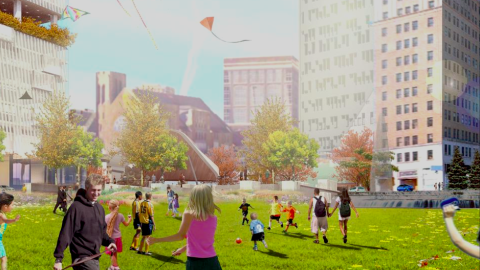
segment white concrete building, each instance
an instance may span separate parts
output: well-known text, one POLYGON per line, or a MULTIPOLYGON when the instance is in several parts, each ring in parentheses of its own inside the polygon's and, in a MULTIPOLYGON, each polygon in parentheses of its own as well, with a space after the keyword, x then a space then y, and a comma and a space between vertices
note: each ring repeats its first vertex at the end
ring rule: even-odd
MULTIPOLYGON (((4 144, 6 148, 4 162, 0 162, 0 184, 19 188, 25 183, 43 183, 48 178, 46 169, 40 162, 31 160, 26 157, 26 153, 33 153, 33 143, 37 142, 37 135, 33 127, 34 116, 31 109, 38 109, 46 98, 54 91, 66 91, 67 73, 67 48, 51 43, 39 38, 22 33, 4 25, 0 24, 0 127, 7 135, 4 144), (33 99, 20 99, 26 92, 33 99)), ((56 22, 66 5, 66 0, 6 0, 0 2, 0 11, 12 15, 20 20, 24 17, 32 17, 42 22, 56 22)))

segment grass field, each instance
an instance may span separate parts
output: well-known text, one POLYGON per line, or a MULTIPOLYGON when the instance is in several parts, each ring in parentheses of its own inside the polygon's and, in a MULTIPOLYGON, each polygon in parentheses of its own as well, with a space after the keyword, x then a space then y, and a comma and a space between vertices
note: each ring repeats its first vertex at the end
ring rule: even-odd
MULTIPOLYGON (((360 218, 352 217, 349 223, 349 235, 347 244, 343 244, 336 213, 329 221, 330 228, 328 232, 329 244, 314 244, 307 219, 308 205, 295 205, 302 214, 297 214, 296 219, 300 228, 289 228, 289 234, 284 235, 278 224, 273 225, 272 231, 266 231, 266 240, 269 246, 268 251, 261 244, 257 252, 252 250, 253 244, 250 240, 251 236, 247 225, 241 226, 241 214, 237 210, 239 203, 219 203, 221 210, 215 243, 215 248, 224 269, 348 269, 416 269, 420 260, 432 258, 438 254, 439 259, 429 261, 427 266, 421 269, 480 269, 478 260, 472 258, 457 250, 451 243, 446 231, 440 210, 416 209, 359 209, 360 218), (237 236, 244 240, 242 244, 234 243, 237 236), (457 261, 449 259, 452 255, 462 257, 457 261), (455 253, 445 253, 453 249, 455 253)), ((45 207, 18 208, 8 215, 12 218, 19 213, 22 217, 18 223, 9 225, 3 239, 8 259, 9 269, 52 269, 54 260, 53 253, 63 217, 52 213, 52 206, 45 207)), ((171 259, 170 252, 186 242, 156 244, 150 248, 153 256, 142 256, 128 250, 134 231, 131 224, 128 228, 121 225, 124 250, 118 257, 121 269, 185 269, 186 254, 171 259)), ((477 234, 479 223, 479 209, 465 209, 458 212, 455 218, 456 226, 465 233, 464 238, 473 243, 477 234)), ((157 230, 153 235, 157 237, 170 235, 177 231, 181 220, 165 216, 166 203, 155 204, 157 230)), ((268 227, 268 206, 265 202, 249 201, 256 209, 249 212, 258 212, 261 221, 268 227)), ((105 255, 100 260, 102 270, 107 268, 110 264, 109 258, 105 255)), ((126 217, 130 210, 128 206, 122 206, 121 211, 126 217)), ((64 263, 70 263, 70 256, 67 248, 64 263)))

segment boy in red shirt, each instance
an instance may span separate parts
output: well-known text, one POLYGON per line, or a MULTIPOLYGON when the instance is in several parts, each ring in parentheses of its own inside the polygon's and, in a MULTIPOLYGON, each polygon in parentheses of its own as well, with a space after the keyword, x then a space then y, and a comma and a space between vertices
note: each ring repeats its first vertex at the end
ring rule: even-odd
POLYGON ((290 225, 294 225, 297 229, 298 227, 297 223, 293 223, 293 220, 295 216, 295 213, 300 213, 299 211, 295 209, 292 205, 292 201, 289 201, 287 205, 288 206, 281 211, 286 212, 287 212, 287 222, 286 229, 282 232, 286 233, 290 225))

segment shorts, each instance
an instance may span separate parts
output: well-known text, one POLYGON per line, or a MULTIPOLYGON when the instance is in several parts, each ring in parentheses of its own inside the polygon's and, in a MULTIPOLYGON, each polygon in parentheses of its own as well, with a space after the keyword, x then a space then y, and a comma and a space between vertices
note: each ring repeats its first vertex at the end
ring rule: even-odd
POLYGON ((138 214, 136 214, 134 220, 133 224, 133 228, 136 230, 140 230, 141 228, 141 224, 138 214))
POLYGON ((263 241, 265 239, 264 232, 260 232, 262 233, 257 233, 252 235, 251 241, 263 241))
POLYGON ((151 222, 147 224, 143 223, 141 224, 142 236, 148 236, 152 235, 153 231, 153 222, 151 222))
POLYGON ((339 211, 338 215, 339 221, 343 221, 351 219, 350 218, 350 216, 346 217, 342 217, 339 211))
POLYGON ((317 225, 317 232, 319 227, 322 233, 328 230, 328 221, 327 216, 323 217, 316 217, 317 222, 316 227, 317 225))
POLYGON ((222 270, 222 269, 217 256, 209 258, 203 258, 187 257, 186 266, 186 270, 202 270, 206 269, 213 270, 222 270))
POLYGON ((271 215, 270 218, 271 220, 275 220, 280 221, 280 215, 276 216, 277 215, 271 215))
POLYGON ((248 211, 242 211, 242 215, 245 217, 249 216, 248 215, 248 211))
MULTIPOLYGON (((115 252, 119 253, 123 251, 122 239, 120 236, 119 238, 115 238, 115 244, 117 248, 117 251, 115 252)), ((111 255, 111 253, 107 248, 106 253, 106 254, 111 255)))
POLYGON ((293 221, 293 219, 288 219, 288 223, 290 224, 294 224, 293 221))

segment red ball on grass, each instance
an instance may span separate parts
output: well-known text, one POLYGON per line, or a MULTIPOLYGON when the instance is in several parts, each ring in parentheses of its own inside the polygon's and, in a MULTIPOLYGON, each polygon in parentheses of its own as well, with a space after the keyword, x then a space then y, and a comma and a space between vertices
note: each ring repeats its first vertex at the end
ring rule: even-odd
POLYGON ((242 243, 242 239, 241 238, 237 238, 236 241, 237 244, 241 244, 242 243))

